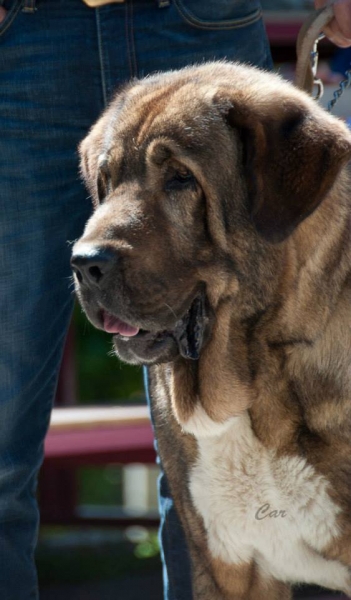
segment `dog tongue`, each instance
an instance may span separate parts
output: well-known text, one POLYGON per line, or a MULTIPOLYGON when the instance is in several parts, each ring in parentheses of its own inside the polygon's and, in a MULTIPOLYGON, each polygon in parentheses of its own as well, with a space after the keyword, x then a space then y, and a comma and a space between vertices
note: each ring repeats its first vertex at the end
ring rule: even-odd
POLYGON ((108 313, 104 311, 103 316, 103 326, 105 331, 109 333, 120 334, 127 337, 132 337, 138 334, 139 328, 134 327, 128 324, 108 313))

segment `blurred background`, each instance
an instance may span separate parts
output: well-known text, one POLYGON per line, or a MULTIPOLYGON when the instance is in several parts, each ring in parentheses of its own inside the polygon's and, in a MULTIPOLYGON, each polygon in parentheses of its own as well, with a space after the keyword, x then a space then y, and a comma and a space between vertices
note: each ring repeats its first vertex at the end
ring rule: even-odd
MULTIPOLYGON (((153 438, 144 395, 142 369, 121 364, 112 353, 111 336, 93 329, 77 306, 67 341, 50 430, 46 441, 45 459, 40 478, 39 497, 42 518, 37 553, 37 564, 42 600, 162 600, 161 566, 157 536, 158 519, 157 508, 157 478, 158 474, 153 447, 153 438)), ((262 4, 276 69, 289 79, 294 79, 295 41, 302 22, 313 6, 313 2, 300 0, 264 0, 262 4)), ((321 104, 326 106, 346 70, 351 68, 351 50, 338 50, 326 41, 320 43, 319 73, 327 89, 321 104)), ((351 124, 351 91, 347 90, 333 111, 351 124)), ((311 588, 301 588, 295 598, 322 598, 331 600, 333 596, 311 588)))

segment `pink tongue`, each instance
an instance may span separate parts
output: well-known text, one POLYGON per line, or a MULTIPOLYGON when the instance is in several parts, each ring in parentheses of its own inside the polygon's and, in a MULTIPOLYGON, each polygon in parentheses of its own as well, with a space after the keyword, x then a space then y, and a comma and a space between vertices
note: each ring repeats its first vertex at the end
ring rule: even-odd
POLYGON ((139 328, 134 327, 125 323, 116 317, 104 311, 103 314, 103 326, 105 331, 109 333, 118 333, 124 336, 131 337, 137 335, 139 331, 139 328))

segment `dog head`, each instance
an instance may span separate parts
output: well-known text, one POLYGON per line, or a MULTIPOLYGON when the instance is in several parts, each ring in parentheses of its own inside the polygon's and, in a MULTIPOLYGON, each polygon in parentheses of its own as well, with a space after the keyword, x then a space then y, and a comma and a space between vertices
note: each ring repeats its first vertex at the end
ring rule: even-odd
POLYGON ((249 318, 270 301, 275 293, 285 245, 300 223, 315 211, 332 187, 340 170, 351 154, 351 135, 343 124, 325 113, 311 99, 277 76, 239 65, 223 63, 214 63, 158 75, 128 84, 117 96, 80 146, 82 174, 93 199, 95 209, 81 239, 74 245, 72 263, 79 300, 93 325, 114 334, 115 349, 122 360, 139 365, 172 361, 181 355, 187 359, 197 359, 210 338, 220 307, 229 299, 241 318, 249 318))

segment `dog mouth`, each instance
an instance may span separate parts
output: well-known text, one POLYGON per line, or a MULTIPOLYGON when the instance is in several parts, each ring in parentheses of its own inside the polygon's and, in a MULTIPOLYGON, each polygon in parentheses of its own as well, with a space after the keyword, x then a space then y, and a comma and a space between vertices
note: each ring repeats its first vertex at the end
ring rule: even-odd
POLYGON ((209 308, 207 305, 206 295, 202 294, 193 301, 190 308, 184 317, 176 323, 173 333, 174 338, 177 343, 180 355, 187 359, 195 360, 199 359, 201 350, 205 341, 206 333, 208 333, 209 317, 209 308))
POLYGON ((198 360, 202 349, 209 336, 211 313, 205 293, 200 293, 192 302, 190 307, 184 316, 176 322, 173 328, 156 331, 149 331, 138 327, 124 321, 104 310, 101 311, 102 326, 105 331, 114 335, 114 345, 117 353, 122 360, 134 364, 149 364, 165 362, 175 359, 179 355, 186 359, 193 360, 198 360))

